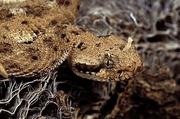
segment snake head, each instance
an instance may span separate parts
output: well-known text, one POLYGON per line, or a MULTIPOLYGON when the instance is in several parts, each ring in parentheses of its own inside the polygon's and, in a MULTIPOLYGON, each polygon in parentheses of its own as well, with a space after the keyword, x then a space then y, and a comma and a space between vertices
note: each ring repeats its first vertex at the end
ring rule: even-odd
POLYGON ((129 79, 136 75, 136 74, 142 70, 142 62, 140 57, 136 50, 133 40, 129 37, 127 43, 118 37, 119 36, 112 35, 101 37, 97 37, 86 31, 87 32, 81 33, 79 33, 79 39, 85 39, 80 42, 69 56, 68 61, 71 68, 73 72, 79 76, 93 80, 106 82, 111 81, 117 81, 129 79))

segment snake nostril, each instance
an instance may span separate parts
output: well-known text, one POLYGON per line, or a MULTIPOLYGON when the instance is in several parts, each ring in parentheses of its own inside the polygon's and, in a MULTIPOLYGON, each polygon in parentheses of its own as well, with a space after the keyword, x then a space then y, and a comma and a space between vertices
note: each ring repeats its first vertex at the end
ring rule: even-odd
POLYGON ((143 67, 142 66, 138 66, 136 70, 138 72, 142 71, 143 67))
POLYGON ((121 74, 123 72, 120 70, 118 70, 117 73, 121 74))

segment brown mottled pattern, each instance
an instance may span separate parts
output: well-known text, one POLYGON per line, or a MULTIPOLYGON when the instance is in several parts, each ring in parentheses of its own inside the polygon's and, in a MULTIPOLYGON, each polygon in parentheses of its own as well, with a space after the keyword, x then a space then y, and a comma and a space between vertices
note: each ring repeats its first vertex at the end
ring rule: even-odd
POLYGON ((65 46, 63 42, 59 41, 58 42, 59 38, 55 37, 53 33, 46 33, 48 28, 53 27, 56 25, 64 23, 74 23, 79 7, 79 1, 69 0, 60 0, 56 2, 51 0, 36 0, 36 3, 32 0, 28 0, 28 1, 17 4, 9 5, 0 8, 0 29, 1 27, 0 34, 0 59, 5 68, 6 68, 9 75, 22 76, 30 76, 34 75, 39 72, 44 71, 50 70, 56 66, 64 60, 68 53, 69 46, 65 46))
POLYGON ((0 18, 0 29, 0 61, 7 71, 9 75, 13 75, 17 77, 29 77, 37 75, 41 75, 51 70, 60 65, 63 61, 67 59, 70 67, 74 73, 82 77, 95 80, 102 81, 116 81, 128 79, 133 77, 138 72, 142 69, 142 63, 131 38, 129 38, 127 43, 118 37, 113 35, 101 37, 97 37, 89 32, 86 31, 76 26, 68 25, 74 22, 79 8, 79 1, 69 0, 59 0, 55 1, 49 0, 38 0, 35 2, 31 0, 24 2, 7 6, 0 8, 0 14, 4 14, 0 18))

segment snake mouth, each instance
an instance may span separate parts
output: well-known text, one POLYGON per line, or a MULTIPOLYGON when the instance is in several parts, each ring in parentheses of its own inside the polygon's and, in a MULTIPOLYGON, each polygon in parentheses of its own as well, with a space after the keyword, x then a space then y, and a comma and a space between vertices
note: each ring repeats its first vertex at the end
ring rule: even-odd
POLYGON ((101 66, 94 65, 90 65, 77 63, 75 66, 76 70, 79 72, 86 74, 95 74, 99 72, 100 72, 101 68, 101 66))
POLYGON ((112 69, 108 69, 102 66, 104 65, 100 64, 102 65, 90 65, 77 63, 76 65, 75 63, 73 70, 75 74, 84 78, 91 79, 97 81, 105 82, 110 81, 117 81, 131 79, 131 78, 134 74, 132 72, 125 70, 118 70, 116 71, 112 69))

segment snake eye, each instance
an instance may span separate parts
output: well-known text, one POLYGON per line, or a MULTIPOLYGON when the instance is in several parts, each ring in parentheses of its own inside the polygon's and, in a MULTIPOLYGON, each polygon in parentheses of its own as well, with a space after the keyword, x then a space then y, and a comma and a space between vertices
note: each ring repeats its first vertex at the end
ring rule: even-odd
POLYGON ((113 64, 114 64, 111 58, 111 55, 109 53, 105 53, 104 64, 105 67, 109 69, 112 68, 113 68, 113 64))
POLYGON ((105 55, 104 60, 103 62, 105 67, 109 69, 114 67, 115 65, 119 64, 119 60, 118 56, 117 56, 113 54, 107 53, 106 51, 105 55))
POLYGON ((104 62, 104 66, 109 69, 112 68, 113 68, 113 61, 110 59, 105 59, 104 62))

